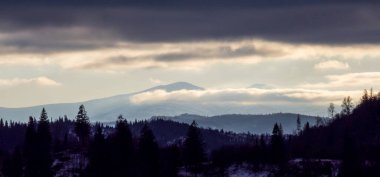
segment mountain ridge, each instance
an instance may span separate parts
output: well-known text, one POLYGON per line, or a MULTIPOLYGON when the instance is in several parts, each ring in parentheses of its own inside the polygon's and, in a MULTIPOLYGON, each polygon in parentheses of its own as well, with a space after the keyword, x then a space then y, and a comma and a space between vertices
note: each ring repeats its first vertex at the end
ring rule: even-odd
MULTIPOLYGON (((228 109, 225 109, 227 105, 219 104, 213 104, 209 105, 201 104, 195 101, 189 101, 185 102, 179 101, 166 101, 148 104, 135 104, 129 99, 134 95, 146 92, 151 92, 155 90, 164 90, 168 92, 179 90, 203 90, 204 88, 185 82, 176 82, 165 85, 159 85, 145 90, 102 98, 72 103, 59 103, 40 105, 30 107, 16 108, 0 108, 0 117, 7 120, 20 121, 24 122, 27 121, 29 116, 38 117, 43 107, 47 110, 48 116, 54 119, 67 115, 68 118, 73 119, 78 111, 78 107, 82 104, 85 106, 89 116, 93 122, 107 122, 114 121, 120 114, 125 116, 129 121, 140 120, 147 120, 154 116, 161 116, 174 117, 185 113, 204 116, 213 116, 233 114, 250 114, 252 115, 282 112, 282 109, 292 113, 292 112, 297 113, 301 112, 290 107, 281 107, 281 109, 276 109, 276 107, 259 105, 228 105, 228 109)), ((310 106, 313 110, 316 107, 310 106)))

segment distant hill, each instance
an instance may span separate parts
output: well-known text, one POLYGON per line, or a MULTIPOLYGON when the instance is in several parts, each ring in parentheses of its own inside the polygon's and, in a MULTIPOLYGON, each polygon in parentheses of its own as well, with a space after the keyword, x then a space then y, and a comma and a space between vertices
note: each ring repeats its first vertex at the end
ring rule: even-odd
MULTIPOLYGON (((192 115, 214 116, 199 123, 212 128, 221 128, 241 132, 267 132, 268 128, 278 119, 285 119, 286 121, 281 120, 285 127, 288 132, 288 125, 293 124, 295 115, 277 114, 264 116, 269 119, 263 122, 264 128, 260 128, 261 124, 261 117, 264 115, 253 116, 255 119, 245 123, 235 123, 238 122, 245 122, 251 116, 234 115, 236 120, 230 118, 235 114, 264 114, 280 112, 292 112, 296 113, 303 112, 325 112, 326 108, 313 105, 305 105, 298 107, 282 105, 281 106, 271 105, 240 105, 206 104, 200 104, 197 100, 183 101, 175 101, 171 100, 150 103, 136 104, 131 101, 131 97, 140 94, 149 93, 153 91, 162 90, 169 92, 185 90, 204 90, 204 88, 185 82, 178 82, 166 85, 162 85, 137 92, 125 94, 104 98, 74 103, 67 103, 43 105, 21 108, 0 108, 0 117, 7 120, 22 121, 27 121, 29 116, 38 117, 43 107, 47 110, 49 117, 55 118, 66 115, 69 118, 74 118, 78 111, 78 107, 83 103, 92 121, 106 122, 110 122, 115 120, 117 116, 121 114, 125 116, 129 121, 150 119, 153 116, 175 116, 187 113, 187 114, 192 115), (221 123, 216 123, 216 119, 221 120, 221 123), (235 127, 229 129, 228 126, 235 127), (224 116, 216 116, 217 115, 226 115, 224 116)), ((185 118, 189 117, 181 115, 185 118)))
MULTIPOLYGON (((184 141, 186 134, 188 130, 189 126, 188 124, 167 120, 159 119, 153 119, 148 121, 148 125, 152 130, 158 143, 162 146, 165 146, 184 141)), ((256 138, 253 136, 248 136, 245 134, 240 134, 228 132, 222 132, 218 130, 205 129, 200 127, 200 131, 203 139, 205 143, 205 147, 208 152, 214 149, 216 149, 222 146, 229 145, 240 145, 248 143, 253 143, 249 140, 256 138)), ((137 123, 133 123, 130 127, 133 135, 137 138, 139 135, 141 128, 144 124, 144 122, 139 122, 137 123)))
MULTIPOLYGON (((276 122, 281 124, 285 133, 289 134, 293 133, 296 128, 296 124, 297 114, 287 113, 275 113, 277 114, 257 115, 249 115, 233 114, 214 116, 208 117, 196 115, 187 114, 183 114, 178 116, 170 117, 165 118, 173 121, 185 123, 190 124, 194 119, 198 124, 200 126, 206 128, 218 129, 222 129, 226 131, 230 131, 240 133, 246 133, 248 132, 256 134, 260 134, 271 133, 273 126, 276 122)), ((300 118, 302 126, 308 122, 311 126, 316 124, 317 117, 302 115, 300 115, 300 118)))

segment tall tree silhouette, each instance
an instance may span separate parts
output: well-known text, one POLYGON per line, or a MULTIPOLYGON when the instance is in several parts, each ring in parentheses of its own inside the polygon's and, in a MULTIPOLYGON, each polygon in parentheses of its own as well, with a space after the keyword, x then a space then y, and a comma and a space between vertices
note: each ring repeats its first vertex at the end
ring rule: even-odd
POLYGON ((272 157, 273 162, 278 163, 283 163, 286 159, 285 148, 283 134, 282 126, 276 123, 275 124, 273 128, 271 139, 272 151, 273 159, 272 157))
POLYGON ((330 118, 334 118, 335 114, 335 107, 334 103, 330 103, 328 109, 328 114, 330 118))
POLYGON ((90 131, 90 125, 89 118, 85 109, 84 105, 80 105, 78 113, 76 117, 75 126, 74 130, 80 141, 82 146, 86 146, 87 145, 89 141, 90 131))
POLYGON ((184 161, 187 169, 196 174, 200 172, 201 171, 202 163, 205 159, 205 155, 203 145, 203 140, 200 132, 195 121, 193 121, 188 130, 186 139, 184 143, 184 151, 183 153, 184 157, 184 161))
POLYGON ((307 122, 304 127, 304 130, 302 130, 306 132, 309 131, 310 127, 310 123, 308 122, 307 122))
POLYGON ((0 128, 3 128, 4 127, 4 123, 2 117, 0 120, 0 128))
POLYGON ((121 114, 117 119, 116 123, 114 136, 112 137, 111 141, 112 147, 111 154, 112 170, 110 170, 111 176, 120 177, 132 176, 133 175, 132 171, 133 159, 133 149, 132 134, 129 128, 129 126, 127 122, 123 117, 121 114))
POLYGON ((140 136, 138 144, 138 148, 139 170, 139 176, 142 177, 155 177, 159 176, 159 152, 158 145, 155 139, 154 135, 152 131, 148 126, 146 122, 141 130, 140 136))
POLYGON ((106 168, 108 164, 106 156, 107 156, 106 144, 104 135, 102 125, 101 125, 97 123, 95 126, 96 131, 95 129, 94 139, 90 146, 89 155, 89 163, 86 176, 91 177, 104 177, 109 175, 107 175, 109 172, 107 168, 106 168))
POLYGON ((24 147, 25 167, 24 177, 38 177, 37 168, 38 163, 37 162, 38 157, 37 154, 37 140, 36 123, 33 117, 29 117, 29 121, 27 127, 25 137, 24 147))
POLYGON ((354 103, 353 105, 352 99, 349 95, 348 97, 344 98, 341 106, 342 107, 341 114, 343 115, 347 115, 351 114, 353 107, 354 109, 354 103))
POLYGON ((297 122, 296 127, 297 125, 296 129, 296 133, 299 134, 301 131, 301 123, 300 116, 298 113, 297 118, 296 122, 297 120, 296 124, 297 122))
POLYGON ((371 94, 370 92, 371 96, 369 96, 368 93, 367 89, 364 89, 364 91, 361 99, 361 103, 363 103, 369 100, 370 98, 371 97, 372 97, 372 88, 371 90, 371 94))
POLYGON ((52 141, 49 121, 45 108, 43 108, 38 124, 37 129, 37 136, 38 148, 37 152, 38 156, 37 160, 38 164, 38 173, 39 177, 48 177, 52 176, 51 165, 52 165, 51 148, 51 141, 52 141))

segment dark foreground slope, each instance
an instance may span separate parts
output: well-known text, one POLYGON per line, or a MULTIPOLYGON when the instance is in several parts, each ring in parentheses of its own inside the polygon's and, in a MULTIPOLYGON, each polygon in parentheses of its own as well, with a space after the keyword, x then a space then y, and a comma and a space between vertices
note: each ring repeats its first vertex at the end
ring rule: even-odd
POLYGON ((305 130, 298 136, 294 138, 292 145, 293 157, 310 158, 319 158, 338 159, 342 161, 341 172, 341 176, 380 176, 380 95, 372 95, 364 94, 360 103, 352 110, 338 114, 337 114, 332 122, 325 126, 318 126, 305 130))

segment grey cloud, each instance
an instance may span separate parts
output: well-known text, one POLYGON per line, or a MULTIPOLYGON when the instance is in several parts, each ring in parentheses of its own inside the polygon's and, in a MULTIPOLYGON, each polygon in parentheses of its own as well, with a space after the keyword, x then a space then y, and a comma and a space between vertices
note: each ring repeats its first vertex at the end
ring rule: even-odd
POLYGON ((85 69, 93 69, 106 68, 110 66, 121 66, 132 65, 137 62, 142 61, 149 61, 154 62, 157 64, 151 63, 154 65, 145 68, 154 68, 158 66, 157 63, 163 62, 163 63, 178 62, 182 62, 198 60, 216 60, 214 59, 223 60, 231 60, 238 57, 255 56, 262 56, 277 55, 281 54, 281 51, 270 50, 266 49, 257 49, 251 45, 241 45, 243 46, 233 49, 229 46, 218 47, 214 48, 200 48, 184 50, 180 52, 172 52, 152 54, 147 55, 133 56, 128 56, 120 55, 108 58, 97 60, 91 63, 86 64, 79 67, 85 69))
MULTIPOLYGON (((6 45, 18 47, 22 50, 31 46, 37 49, 52 48, 52 50, 71 50, 77 48, 83 48, 102 47, 112 45, 114 41, 143 42, 165 42, 211 40, 226 40, 244 38, 255 38, 296 43, 348 44, 367 43, 380 43, 380 37, 380 5, 371 1, 362 1, 358 3, 351 1, 341 1, 337 0, 331 1, 320 0, 304 1, 271 1, 266 2, 255 0, 251 2, 245 1, 231 1, 225 0, 208 2, 203 4, 198 1, 188 1, 184 0, 177 3, 170 1, 156 1, 152 4, 134 1, 111 1, 109 5, 95 5, 91 6, 81 5, 76 6, 74 1, 52 1, 65 4, 61 6, 38 5, 27 7, 23 6, 17 7, 11 5, 0 7, 0 32, 9 33, 24 31, 37 35, 24 41, 19 39, 8 39, 6 45), (88 35, 78 35, 73 32, 61 33, 53 37, 47 35, 55 29, 68 29, 77 27, 88 29, 88 35), (94 43, 101 44, 93 46, 94 43), (87 43, 82 41, 92 41, 87 43)), ((186 59, 186 55, 174 57, 186 59)), ((243 54, 244 48, 243 51, 235 51, 243 54)))
MULTIPOLYGON (((94 62, 85 64, 81 66, 80 67, 80 68, 85 69, 93 69, 104 68, 111 65, 126 65, 131 64, 134 62, 138 61, 139 59, 134 57, 118 56, 114 56, 116 57, 111 57, 104 60, 94 62)), ((142 59, 141 57, 140 59, 142 59)))
POLYGON ((225 47, 220 47, 216 49, 198 49, 193 51, 177 52, 168 53, 156 55, 157 56, 152 56, 153 59, 157 61, 162 61, 166 62, 175 61, 179 61, 192 60, 195 58, 215 58, 228 59, 238 57, 250 56, 255 55, 259 55, 263 56, 272 54, 277 53, 281 53, 278 51, 270 51, 258 50, 256 49, 252 46, 244 46, 234 49, 233 49, 229 46, 223 46, 225 47))
POLYGON ((32 30, 49 27, 65 28, 79 26, 98 30, 92 35, 109 34, 116 38, 144 42, 176 41, 214 39, 222 39, 254 37, 272 40, 291 42, 324 43, 377 43, 380 39, 377 34, 380 29, 380 8, 378 4, 365 1, 358 3, 352 3, 352 1, 334 1, 330 4, 325 1, 309 1, 312 3, 288 3, 291 5, 285 5, 276 1, 270 1, 261 5, 256 0, 244 7, 245 1, 230 2, 226 0, 222 0, 220 4, 238 4, 232 7, 217 5, 212 8, 198 8, 196 1, 193 8, 184 6, 166 5, 131 5, 127 4, 119 7, 111 6, 102 8, 98 6, 91 7, 77 6, 53 6, 46 9, 42 6, 28 8, 24 7, 19 10, 3 7, 0 12, 1 30, 32 30))
POLYGON ((190 53, 184 52, 186 53, 177 52, 175 53, 171 53, 161 54, 154 57, 156 59, 154 60, 161 61, 169 62, 174 61, 182 61, 194 59, 194 57, 199 57, 202 55, 200 54, 194 53, 190 53))

